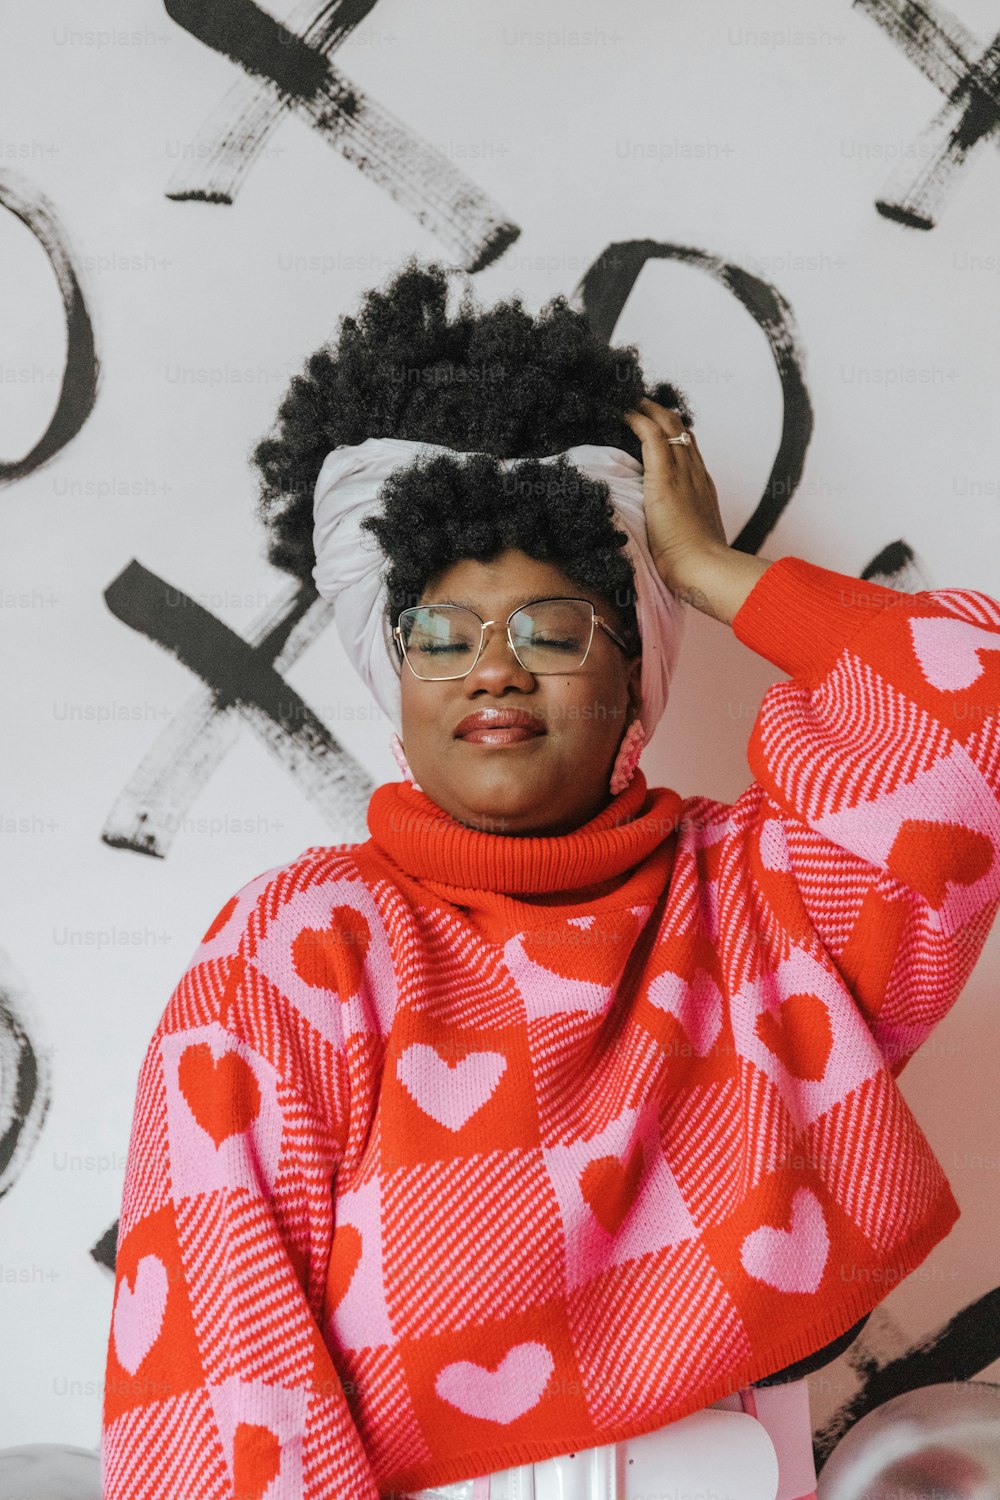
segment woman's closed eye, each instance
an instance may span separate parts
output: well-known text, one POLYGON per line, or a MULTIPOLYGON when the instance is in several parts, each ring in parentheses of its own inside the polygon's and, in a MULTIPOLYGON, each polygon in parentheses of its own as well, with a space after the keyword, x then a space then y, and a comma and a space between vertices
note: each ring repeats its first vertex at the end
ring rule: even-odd
POLYGON ((580 642, 575 639, 547 639, 541 636, 532 636, 525 638, 519 638, 516 643, 520 646, 549 649, 560 651, 580 651, 580 642))

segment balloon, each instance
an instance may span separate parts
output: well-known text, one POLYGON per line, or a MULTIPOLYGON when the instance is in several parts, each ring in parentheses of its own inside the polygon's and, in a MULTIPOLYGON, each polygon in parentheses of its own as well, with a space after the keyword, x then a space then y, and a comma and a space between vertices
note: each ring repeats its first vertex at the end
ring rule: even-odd
POLYGON ((0 1450, 0 1500, 101 1500, 100 1452, 56 1444, 31 1444, 0 1450))
POLYGON ((821 1471, 817 1488, 818 1500, 1000 1500, 1000 1387, 986 1383, 957 1381, 926 1386, 896 1396, 862 1418, 845 1434, 821 1471))

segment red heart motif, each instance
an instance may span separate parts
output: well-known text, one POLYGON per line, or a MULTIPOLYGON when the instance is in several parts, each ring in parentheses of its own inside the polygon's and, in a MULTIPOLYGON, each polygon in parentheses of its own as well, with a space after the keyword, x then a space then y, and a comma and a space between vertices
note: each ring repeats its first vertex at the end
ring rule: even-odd
POLYGON ((346 957, 352 978, 351 994, 357 992, 357 984, 371 940, 371 929, 363 913, 352 907, 343 905, 334 908, 327 929, 305 928, 296 935, 291 948, 292 962, 300 978, 309 986, 337 990, 340 986, 339 975, 343 975, 343 965, 346 957))
POLYGON ((279 1474, 281 1445, 273 1431, 265 1426, 240 1423, 235 1430, 233 1455, 234 1493, 243 1500, 260 1500, 273 1480, 279 1474))
POLYGON ((826 1005, 818 996, 810 993, 797 993, 786 998, 778 1010, 765 1011, 756 1017, 755 1031, 764 1043, 781 1061, 792 1076, 811 1081, 820 1081, 824 1076, 833 1044, 833 1033, 826 1005))
POLYGON ((934 909, 940 908, 945 900, 947 881, 968 885, 980 879, 991 867, 993 860, 993 844, 987 836, 957 823, 909 819, 902 822, 887 857, 887 868, 897 879, 917 890, 934 909))
POLYGON ((222 908, 205 933, 202 939, 202 943, 206 943, 216 936, 228 923, 237 905, 237 897, 233 896, 222 908))
POLYGON ((346 1294, 361 1258, 362 1250, 362 1237, 357 1228, 349 1223, 337 1227, 334 1233, 327 1275, 327 1302, 331 1310, 337 1306, 346 1294))
POLYGON ((260 1086, 249 1064, 235 1052, 228 1052, 216 1060, 207 1042, 188 1046, 181 1055, 178 1070, 178 1084, 194 1118, 218 1146, 229 1137, 244 1132, 259 1115, 261 1102, 260 1086))
POLYGON ((612 917, 595 917, 586 927, 567 921, 559 925, 527 932, 522 938, 523 951, 532 962, 562 977, 607 986, 613 984, 623 970, 641 926, 641 918, 633 912, 615 912, 612 917))
POLYGON ((614 1154, 589 1161, 581 1175, 580 1182, 582 1195, 598 1221, 609 1234, 615 1235, 633 1205, 641 1182, 643 1167, 643 1150, 641 1141, 635 1144, 626 1166, 614 1154))

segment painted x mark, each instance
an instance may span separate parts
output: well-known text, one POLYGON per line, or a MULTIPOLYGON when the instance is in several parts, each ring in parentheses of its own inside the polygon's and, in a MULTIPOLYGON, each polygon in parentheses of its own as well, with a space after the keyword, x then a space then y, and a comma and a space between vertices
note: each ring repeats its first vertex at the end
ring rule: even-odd
POLYGON ((252 627, 250 640, 244 640, 206 609, 133 559, 104 591, 105 602, 116 617, 176 656, 203 684, 179 710, 148 751, 116 799, 101 832, 104 843, 164 858, 189 808, 236 739, 243 724, 248 725, 346 841, 367 838, 365 812, 374 784, 282 675, 333 619, 333 606, 320 599, 313 588, 293 579, 252 627))
POLYGON ((300 0, 284 24, 250 0, 164 0, 168 15, 197 39, 241 67, 247 76, 235 83, 205 122, 168 185, 166 197, 231 204, 251 164, 260 156, 273 129, 290 111, 301 115, 320 136, 452 250, 465 270, 473 273, 494 261, 520 235, 520 228, 442 152, 424 140, 332 65, 329 58, 374 7, 377 0, 300 0))
POLYGON ((897 165, 875 205, 880 215, 921 230, 933 228, 960 168, 974 147, 987 139, 1000 146, 1000 33, 984 49, 963 24, 931 0, 853 0, 854 6, 874 19, 947 98, 915 140, 910 154, 897 165))

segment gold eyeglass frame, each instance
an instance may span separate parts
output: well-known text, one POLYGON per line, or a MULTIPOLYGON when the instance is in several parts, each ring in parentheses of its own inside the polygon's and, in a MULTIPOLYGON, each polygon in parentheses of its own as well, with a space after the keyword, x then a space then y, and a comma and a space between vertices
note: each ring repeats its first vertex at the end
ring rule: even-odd
MULTIPOLYGON (((586 661, 594 640, 594 625, 599 626, 628 654, 629 648, 624 639, 598 614, 592 601, 578 596, 549 596, 544 599, 533 600, 512 610, 504 622, 509 646, 519 664, 532 675, 557 675, 567 671, 574 672, 580 670, 586 661), (541 602, 581 602, 591 609, 591 633, 582 659, 572 668, 559 667, 548 673, 536 673, 527 668, 519 656, 512 637, 510 621, 519 611, 541 602)), ((405 661, 416 678, 421 681, 436 681, 457 680, 465 677, 475 669, 485 646, 487 626, 499 623, 496 619, 484 621, 471 607, 448 604, 427 604, 408 607, 401 611, 392 632, 401 661, 405 661), (463 609, 479 620, 481 627, 481 638, 475 659, 465 671, 440 677, 426 678, 417 673, 410 662, 403 643, 400 622, 404 613, 421 608, 463 609)))

